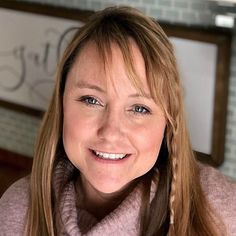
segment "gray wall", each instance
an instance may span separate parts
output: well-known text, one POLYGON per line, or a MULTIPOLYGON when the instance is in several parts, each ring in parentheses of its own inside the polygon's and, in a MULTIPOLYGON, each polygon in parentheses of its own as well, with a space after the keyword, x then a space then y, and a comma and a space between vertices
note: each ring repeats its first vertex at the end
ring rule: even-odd
MULTIPOLYGON (((218 7, 215 3, 205 0, 115 0, 111 1, 107 0, 36 0, 27 0, 30 2, 39 2, 43 4, 61 5, 61 6, 93 10, 99 10, 112 5, 131 5, 141 10, 148 15, 160 20, 171 22, 175 22, 187 24, 214 25, 214 17, 216 13, 224 12, 229 9, 227 7, 218 7)), ((22 154, 32 156, 35 137, 39 126, 40 120, 29 116, 5 109, 0 108, 0 129, 4 135, 0 135, 0 147, 15 151, 22 154)), ((219 168, 223 173, 236 179, 236 30, 233 41, 231 64, 230 69, 229 105, 228 103, 227 122, 226 146, 225 155, 225 163, 219 168)), ((231 10, 236 11, 234 8, 230 8, 231 10)))

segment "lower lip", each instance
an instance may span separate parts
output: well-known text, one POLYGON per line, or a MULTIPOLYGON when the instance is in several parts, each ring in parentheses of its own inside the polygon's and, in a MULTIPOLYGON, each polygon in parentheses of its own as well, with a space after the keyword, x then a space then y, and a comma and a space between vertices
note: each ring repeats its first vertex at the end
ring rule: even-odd
POLYGON ((90 152, 91 153, 93 158, 97 161, 101 163, 108 164, 120 164, 128 160, 128 158, 129 160, 131 155, 130 154, 125 157, 121 159, 111 160, 113 159, 106 159, 100 158, 94 154, 94 153, 91 149, 90 152))

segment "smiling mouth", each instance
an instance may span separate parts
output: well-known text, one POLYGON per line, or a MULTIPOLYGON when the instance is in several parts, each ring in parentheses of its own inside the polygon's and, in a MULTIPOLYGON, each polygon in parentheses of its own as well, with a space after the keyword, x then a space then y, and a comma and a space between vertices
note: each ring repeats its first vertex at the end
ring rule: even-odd
POLYGON ((131 154, 120 154, 110 153, 100 152, 95 150, 91 150, 94 155, 99 158, 106 160, 120 160, 125 158, 129 156, 131 154))

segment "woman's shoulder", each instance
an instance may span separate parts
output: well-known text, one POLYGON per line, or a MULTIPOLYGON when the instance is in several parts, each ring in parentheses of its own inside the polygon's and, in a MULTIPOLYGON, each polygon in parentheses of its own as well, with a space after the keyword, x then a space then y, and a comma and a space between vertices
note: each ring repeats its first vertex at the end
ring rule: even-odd
POLYGON ((235 181, 229 177, 226 176, 217 169, 213 167, 206 165, 203 164, 199 164, 200 170, 200 178, 203 190, 207 193, 218 196, 219 197, 236 197, 236 181, 235 181))
POLYGON ((1 223, 0 230, 3 235, 21 235, 23 234, 24 222, 27 211, 29 198, 29 177, 25 177, 17 181, 6 190, 6 191, 3 195, 0 200, 0 221, 1 223))
POLYGON ((235 225, 236 219, 236 182, 222 174, 220 171, 212 167, 200 164, 200 176, 202 188, 210 204, 213 209, 221 218, 225 224, 225 225, 228 230, 228 235, 236 235, 236 223, 235 225))

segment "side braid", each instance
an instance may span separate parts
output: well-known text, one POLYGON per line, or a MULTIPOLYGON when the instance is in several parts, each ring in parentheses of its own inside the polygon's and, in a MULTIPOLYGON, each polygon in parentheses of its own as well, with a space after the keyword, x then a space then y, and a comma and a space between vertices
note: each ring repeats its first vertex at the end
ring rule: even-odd
POLYGON ((175 214, 174 209, 175 193, 176 187, 176 182, 177 176, 176 174, 177 170, 176 172, 177 166, 177 160, 176 156, 172 156, 172 177, 171 188, 169 204, 170 206, 170 225, 174 225, 174 218, 175 214))
MULTIPOLYGON (((176 189, 177 175, 177 164, 176 147, 176 142, 174 142, 171 144, 172 148, 171 146, 172 151, 170 153, 171 162, 172 174, 171 187, 169 203, 170 211, 170 227, 173 227, 174 225, 175 218, 174 205, 176 189)), ((175 139, 175 133, 173 136, 173 139, 175 139)))
POLYGON ((176 209, 175 204, 176 197, 177 175, 178 164, 177 160, 178 146, 176 139, 177 141, 178 131, 179 133, 178 126, 178 122, 176 122, 180 119, 179 112, 177 109, 175 116, 176 116, 176 120, 172 119, 174 118, 168 114, 169 126, 167 133, 168 139, 167 137, 168 143, 169 155, 171 170, 171 177, 172 175, 171 181, 171 185, 169 199, 170 219, 169 233, 167 234, 170 236, 175 235, 174 231, 175 217, 176 214, 175 209, 176 209))

